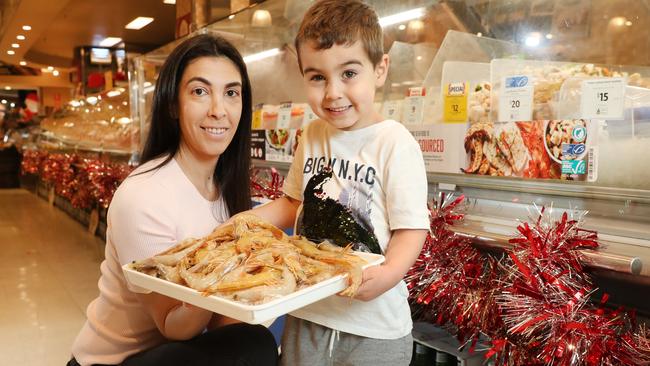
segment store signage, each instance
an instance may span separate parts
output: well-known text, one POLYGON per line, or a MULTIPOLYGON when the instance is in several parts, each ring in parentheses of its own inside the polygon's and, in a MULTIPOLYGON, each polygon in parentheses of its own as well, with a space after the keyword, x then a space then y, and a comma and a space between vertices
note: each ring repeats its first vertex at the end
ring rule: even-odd
POLYGON ((534 87, 533 85, 534 81, 532 77, 527 75, 517 75, 515 76, 507 76, 502 79, 499 97, 498 121, 502 122, 521 121, 528 121, 532 120, 533 102, 534 87))
POLYGON ((463 145, 463 138, 467 127, 463 124, 437 124, 433 125, 408 126, 408 128, 420 146, 427 171, 441 173, 460 173, 461 160, 464 156, 463 145))
POLYGON ((443 92, 444 114, 443 118, 444 122, 455 123, 462 123, 467 122, 467 109, 469 89, 469 82, 459 82, 457 83, 449 83, 445 85, 443 92))
POLYGON ((613 120, 622 120, 624 117, 624 108, 626 84, 625 78, 620 77, 616 78, 602 78, 588 79, 583 81, 581 87, 582 94, 581 101, 581 118, 590 119, 595 118, 613 120))

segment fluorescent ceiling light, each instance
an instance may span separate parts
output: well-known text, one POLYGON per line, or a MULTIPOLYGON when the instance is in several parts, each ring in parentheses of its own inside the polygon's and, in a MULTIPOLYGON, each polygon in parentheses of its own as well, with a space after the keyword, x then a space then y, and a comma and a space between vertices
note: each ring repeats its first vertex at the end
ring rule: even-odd
POLYGON ((15 37, 19 40, 24 40, 27 38, 23 35, 18 35, 15 37))
POLYGON ((21 46, 17 43, 13 43, 11 46, 14 48, 18 48, 21 46))
POLYGON ((12 50, 8 50, 7 53, 7 54, 12 55, 16 54, 14 53, 16 52, 12 50))
POLYGON ((275 48, 257 53, 243 57, 244 61, 247 63, 256 61, 264 59, 270 57, 274 56, 280 53, 280 49, 278 48, 275 48))
POLYGON ((380 26, 384 27, 422 17, 425 13, 425 7, 413 9, 403 12, 388 16, 380 18, 379 21, 380 26))
POLYGON ((107 37, 99 43, 99 46, 106 47, 111 47, 123 41, 122 40, 122 39, 118 37, 107 37))
POLYGON ((150 23, 154 20, 154 18, 148 17, 137 17, 125 26, 126 29, 129 29, 138 30, 144 27, 150 23))
POLYGON ((31 26, 27 25, 23 25, 22 28, 24 30, 28 31, 32 29, 31 26))
POLYGON ((163 3, 166 4, 176 4, 176 0, 164 0, 163 3))

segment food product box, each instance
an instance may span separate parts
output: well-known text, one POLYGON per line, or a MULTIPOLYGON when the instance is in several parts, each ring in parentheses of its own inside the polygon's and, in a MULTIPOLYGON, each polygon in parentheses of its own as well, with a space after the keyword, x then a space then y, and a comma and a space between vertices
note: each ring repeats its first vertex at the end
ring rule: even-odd
MULTIPOLYGON (((227 299, 216 295, 206 296, 191 288, 177 284, 139 272, 131 268, 131 264, 125 264, 123 269, 126 279, 132 284, 188 303, 250 324, 259 324, 303 307, 343 291, 346 287, 346 275, 339 275, 271 301, 256 305, 250 305, 227 299)), ((355 252, 355 254, 363 258, 367 263, 363 268, 380 264, 384 262, 384 256, 370 253, 355 252)))

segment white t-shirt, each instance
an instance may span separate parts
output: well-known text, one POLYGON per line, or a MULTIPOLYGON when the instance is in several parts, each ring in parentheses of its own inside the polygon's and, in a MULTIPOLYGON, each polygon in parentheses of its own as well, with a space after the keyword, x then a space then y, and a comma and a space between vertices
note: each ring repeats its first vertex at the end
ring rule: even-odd
POLYGON ((108 211, 105 258, 100 267, 101 275, 98 284, 100 295, 87 307, 87 320, 73 344, 72 353, 80 365, 101 364, 119 364, 127 357, 165 342, 164 338, 157 328, 153 320, 142 306, 133 291, 146 292, 128 284, 120 266, 133 261, 150 257, 189 237, 203 237, 228 218, 227 207, 222 199, 212 202, 205 199, 185 175, 174 159, 158 169, 139 175, 134 174, 148 170, 158 165, 163 159, 153 160, 137 168, 117 189, 108 211))
MULTIPOLYGON (((386 120, 358 130, 348 131, 338 130, 320 119, 309 125, 304 131, 284 186, 284 193, 295 199, 304 201, 305 188, 310 179, 328 165, 332 167, 332 178, 322 185, 325 196, 334 199, 349 209, 359 221, 369 223, 383 252, 385 251, 393 229, 428 229, 430 224, 427 206, 427 181, 424 163, 419 145, 403 125, 393 120, 386 120)), ((394 287, 374 300, 365 302, 334 295, 290 314, 344 332, 377 339, 397 339, 410 333, 412 326, 410 311, 407 300, 408 290, 403 280, 394 287)), ((300 215, 310 215, 306 208, 300 215)), ((297 225, 300 234, 300 221, 297 225)))

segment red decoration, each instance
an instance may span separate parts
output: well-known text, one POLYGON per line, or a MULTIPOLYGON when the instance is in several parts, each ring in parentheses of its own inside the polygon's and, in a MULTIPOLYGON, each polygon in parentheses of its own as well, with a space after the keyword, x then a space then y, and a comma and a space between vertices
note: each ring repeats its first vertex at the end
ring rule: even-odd
POLYGON ((256 168, 252 169, 250 182, 251 186, 251 196, 273 200, 284 196, 282 189, 284 181, 284 177, 278 173, 279 172, 273 167, 269 169, 262 169, 256 168))
POLYGON ((605 308, 607 294, 597 306, 590 304, 589 299, 595 290, 588 275, 583 271, 579 251, 598 247, 596 232, 580 229, 580 220, 570 220, 566 213, 557 221, 542 210, 533 224, 524 223, 517 228, 521 236, 510 240, 514 246, 498 264, 488 257, 482 257, 466 240, 455 235, 448 227, 462 219, 462 197, 454 199, 443 197, 431 211, 431 234, 427 239, 420 256, 405 278, 411 292, 410 301, 415 319, 431 321, 444 326, 457 336, 463 345, 469 343, 473 347, 480 334, 486 334, 491 340, 492 345, 485 357, 496 360, 497 365, 650 365, 650 342, 646 328, 636 328, 633 313, 605 308))

